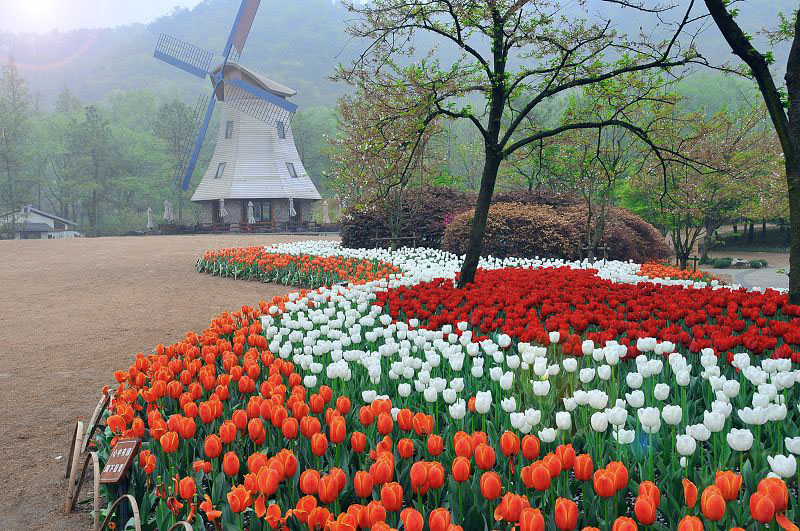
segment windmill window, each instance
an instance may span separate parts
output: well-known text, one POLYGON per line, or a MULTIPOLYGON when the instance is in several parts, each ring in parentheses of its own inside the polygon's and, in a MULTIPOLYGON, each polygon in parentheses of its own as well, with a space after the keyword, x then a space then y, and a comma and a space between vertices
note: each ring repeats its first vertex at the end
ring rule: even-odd
POLYGON ((286 138, 284 122, 280 121, 277 121, 276 124, 278 136, 279 138, 284 139, 286 138))
POLYGON ((225 136, 226 139, 231 139, 233 134, 234 122, 232 121, 227 121, 226 125, 225 136))
POLYGON ((223 175, 225 168, 226 164, 227 163, 223 162, 218 165, 215 175, 215 178, 219 178, 223 175))
POLYGON ((295 178, 298 176, 296 170, 292 162, 288 162, 286 163, 288 171, 291 177, 295 178))

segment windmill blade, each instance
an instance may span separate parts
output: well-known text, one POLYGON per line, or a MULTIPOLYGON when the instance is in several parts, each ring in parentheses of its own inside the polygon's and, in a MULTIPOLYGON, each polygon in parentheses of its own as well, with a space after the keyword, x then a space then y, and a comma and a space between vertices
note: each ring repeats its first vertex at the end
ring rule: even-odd
POLYGON ((156 58, 183 70, 191 74, 204 79, 208 74, 213 56, 213 54, 201 48, 166 34, 161 34, 157 43, 153 56, 156 58))
POLYGON ((288 126, 293 113, 297 110, 297 105, 271 93, 238 79, 233 79, 225 82, 224 89, 224 102, 236 109, 266 123, 274 123, 280 121, 288 126))
POLYGON ((208 95, 201 95, 198 98, 194 111, 192 114, 191 124, 186 132, 185 137, 181 139, 179 151, 181 155, 177 161, 173 184, 176 188, 182 184, 186 168, 192 153, 192 147, 200 128, 209 99, 208 95))
POLYGON ((187 166, 182 185, 184 191, 188 189, 191 178, 205 137, 214 109, 216 101, 216 91, 214 91, 211 96, 206 111, 202 126, 196 139, 191 157, 187 166))
POLYGON ((253 22, 260 4, 260 0, 242 0, 236 19, 233 26, 226 46, 225 53, 226 59, 232 51, 231 46, 236 50, 235 55, 231 58, 237 62, 242 52, 253 22))

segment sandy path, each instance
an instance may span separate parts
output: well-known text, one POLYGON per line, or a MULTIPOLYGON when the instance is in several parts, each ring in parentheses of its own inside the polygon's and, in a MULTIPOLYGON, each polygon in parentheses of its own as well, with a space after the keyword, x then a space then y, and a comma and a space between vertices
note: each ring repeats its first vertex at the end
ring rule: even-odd
POLYGON ((82 239, 47 241, 0 241, 0 452, 0 476, 3 486, 0 496, 0 529, 85 529, 91 526, 86 514, 63 517, 63 476, 70 437, 76 420, 88 420, 103 385, 113 383, 112 371, 127 368, 137 352, 150 350, 157 343, 177 340, 190 330, 200 332, 215 314, 287 292, 286 286, 245 282, 198 274, 194 269, 195 260, 206 250, 224 247, 255 245, 294 240, 303 237, 256 235, 210 235, 82 239))

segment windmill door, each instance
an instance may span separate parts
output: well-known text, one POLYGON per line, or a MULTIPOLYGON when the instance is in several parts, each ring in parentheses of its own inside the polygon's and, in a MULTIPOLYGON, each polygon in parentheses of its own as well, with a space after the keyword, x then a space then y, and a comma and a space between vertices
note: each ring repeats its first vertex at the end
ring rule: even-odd
POLYGON ((221 222, 220 215, 220 209, 218 201, 213 201, 211 202, 212 210, 212 223, 219 223, 221 222))

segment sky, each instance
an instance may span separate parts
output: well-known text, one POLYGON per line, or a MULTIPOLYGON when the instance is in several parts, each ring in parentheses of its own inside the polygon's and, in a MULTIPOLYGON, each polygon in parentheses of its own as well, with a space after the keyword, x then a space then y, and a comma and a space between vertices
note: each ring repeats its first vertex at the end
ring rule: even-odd
POLYGON ((63 31, 81 28, 110 27, 138 22, 147 23, 160 16, 168 14, 176 7, 193 7, 202 0, 0 0, 0 31, 17 32, 35 32, 42 33, 57 29, 63 31))

